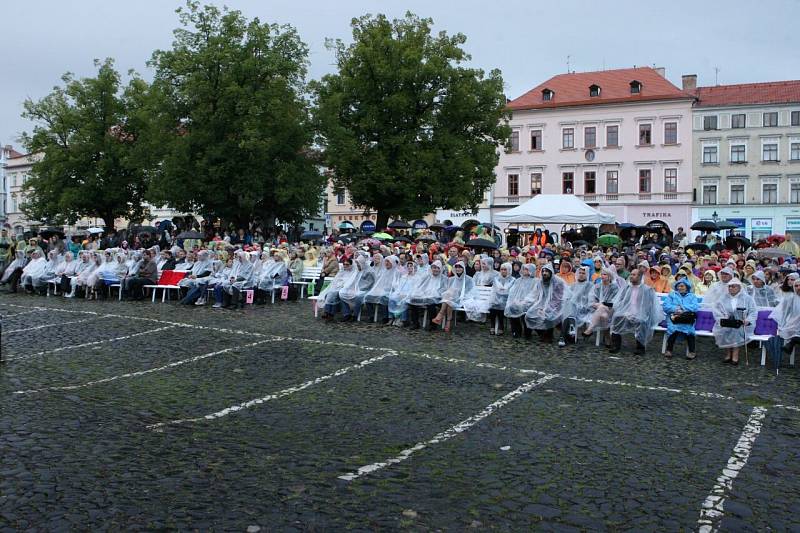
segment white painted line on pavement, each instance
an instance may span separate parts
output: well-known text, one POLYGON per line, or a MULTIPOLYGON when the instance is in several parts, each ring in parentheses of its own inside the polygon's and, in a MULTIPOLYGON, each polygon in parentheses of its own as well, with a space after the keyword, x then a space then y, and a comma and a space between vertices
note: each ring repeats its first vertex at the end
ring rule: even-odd
POLYGON ((466 364, 481 368, 488 368, 503 371, 511 371, 519 373, 529 373, 543 375, 550 375, 549 373, 532 369, 524 369, 501 365, 488 362, 474 361, 463 359, 450 357, 446 357, 433 354, 405 351, 399 351, 403 355, 409 355, 415 357, 442 362, 460 364, 466 364))
POLYGON ((11 361, 16 361, 44 355, 47 355, 67 350, 80 348, 98 345, 110 342, 125 340, 135 337, 159 332, 165 330, 174 328, 176 326, 168 326, 146 331, 118 337, 80 344, 61 347, 32 354, 22 355, 14 357, 6 357, 6 360, 11 361))
POLYGON ((642 390, 648 390, 684 394, 688 394, 694 396, 732 401, 736 401, 736 398, 717 393, 697 391, 686 389, 674 388, 659 386, 652 386, 620 381, 613 381, 600 379, 584 378, 577 376, 564 376, 565 379, 585 383, 593 383, 634 388, 642 390))
POLYGON ((800 412, 800 407, 796 406, 786 405, 782 404, 778 404, 773 407, 778 408, 800 412))
POLYGON ((511 402, 532 389, 559 376, 551 374, 526 383, 486 407, 478 413, 464 420, 426 441, 422 441, 400 452, 397 456, 390 458, 383 462, 378 462, 360 467, 357 471, 338 476, 342 480, 353 481, 361 477, 375 472, 388 466, 407 460, 411 455, 428 447, 448 440, 463 432, 468 430, 482 420, 489 416, 498 409, 511 402))
POLYGON ((393 350, 378 356, 364 360, 356 364, 339 369, 334 372, 260 398, 247 401, 200 417, 180 419, 148 425, 146 429, 159 430, 166 426, 205 421, 217 419, 254 406, 273 400, 279 399, 290 395, 333 378, 341 376, 353 370, 359 369, 382 360, 397 355, 393 350))
POLYGON ((27 311, 24 311, 10 314, 6 314, 3 318, 10 318, 22 315, 38 312, 46 311, 48 309, 42 308, 35 308, 27 311))
POLYGON ((60 326, 77 324, 108 317, 110 315, 105 315, 101 316, 93 317, 80 320, 53 323, 42 325, 30 327, 7 331, 4 331, 3 334, 9 334, 21 332, 26 332, 52 327, 56 327, 60 326))
POLYGON ((751 453, 753 445, 762 428, 762 422, 768 410, 763 407, 754 407, 733 452, 716 483, 702 505, 698 522, 699 532, 704 533, 716 531, 720 520, 724 513, 724 503, 727 495, 732 489, 733 482, 747 462, 751 453))
POLYGON ((101 384, 112 382, 117 380, 138 377, 161 371, 169 370, 176 367, 234 351, 250 348, 262 344, 276 341, 281 339, 266 339, 248 344, 236 346, 200 355, 170 363, 162 366, 140 371, 123 374, 75 385, 55 386, 46 387, 41 389, 35 389, 14 391, 13 394, 21 395, 57 391, 64 391, 75 390, 101 384))

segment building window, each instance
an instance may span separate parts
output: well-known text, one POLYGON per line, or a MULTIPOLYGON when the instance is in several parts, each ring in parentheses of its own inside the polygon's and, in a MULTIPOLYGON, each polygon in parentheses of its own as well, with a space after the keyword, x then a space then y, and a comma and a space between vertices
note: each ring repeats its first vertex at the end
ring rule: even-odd
POLYGON ((678 140, 677 133, 677 122, 668 122, 664 124, 664 144, 677 144, 678 140))
POLYGON ((592 171, 585 171, 584 174, 584 195, 596 195, 596 172, 592 171))
POLYGON ((642 194, 646 194, 651 192, 651 170, 647 169, 639 169, 639 192, 642 194))
POLYGON ((731 117, 731 127, 735 129, 742 128, 746 128, 746 114, 742 113, 743 114, 733 114, 731 117))
POLYGON ((17 185, 17 174, 15 173, 13 174, 12 175, 12 182, 13 180, 12 186, 16 187, 17 185))
POLYGON ((762 150, 762 161, 778 161, 778 143, 769 143, 763 145, 762 150))
POLYGON ((542 193, 542 173, 531 173, 531 196, 535 196, 542 193))
POLYGON ((796 204, 800 203, 800 183, 792 183, 790 186, 790 202, 796 204))
POLYGON ((519 196, 519 174, 508 174, 508 196, 519 196))
POLYGON ((562 131, 562 148, 566 149, 570 149, 574 148, 574 128, 564 128, 562 131))
POLYGON ((800 142, 792 142, 790 145, 790 160, 795 161, 796 161, 800 160, 800 142))
POLYGON ((706 205, 717 205, 717 185, 703 185, 703 194, 702 203, 706 205))
POLYGON ((542 130, 531 130, 531 150, 542 150, 542 130))
POLYGON ((606 127, 606 147, 619 147, 619 126, 615 125, 606 127))
POLYGON ((703 164, 715 164, 719 162, 718 157, 718 147, 715 145, 707 145, 703 147, 703 164))
POLYGON ((668 168, 664 170, 664 187, 665 199, 676 199, 678 187, 677 186, 677 168, 668 168))
POLYGON ((730 187, 730 204, 745 204, 745 184, 732 184, 730 187))
POLYGON ((717 116, 715 115, 703 116, 703 129, 707 131, 710 130, 714 130, 718 129, 717 126, 717 116))
POLYGON ((614 170, 608 170, 606 176, 606 191, 608 196, 607 200, 616 200, 618 192, 619 192, 618 171, 614 170))
POLYGON ((562 194, 572 194, 574 190, 574 172, 563 172, 562 175, 562 194))
POLYGON ((599 97, 600 95, 601 90, 599 86, 597 85, 592 85, 589 87, 589 91, 590 97, 599 97))
POLYGON ((791 114, 791 126, 800 126, 800 111, 792 111, 791 114))
POLYGON ((585 127, 584 130, 584 147, 588 148, 592 148, 596 147, 596 127, 585 127))
POLYGON ((737 145, 731 145, 731 149, 730 160, 731 163, 746 163, 746 145, 742 144, 737 145))
POLYGON ((554 96, 554 92, 553 91, 548 89, 543 89, 542 94, 543 101, 550 101, 552 100, 554 96))
POLYGON ((639 124, 639 146, 645 146, 652 144, 652 124, 639 124))
POLYGON ((778 112, 764 112, 763 115, 763 127, 778 127, 778 112))
POLYGON ((15 194, 14 193, 11 197, 11 212, 17 212, 17 198, 15 194))
POLYGON ((762 204, 777 204, 778 188, 778 184, 774 183, 764 183, 762 186, 762 204))
POLYGON ((344 205, 345 203, 345 193, 346 192, 342 191, 337 193, 336 198, 336 204, 339 205, 344 205))
POLYGON ((630 90, 631 94, 639 94, 641 91, 642 84, 635 80, 630 83, 630 90))
POLYGON ((519 130, 513 130, 511 133, 508 152, 519 152, 519 130))

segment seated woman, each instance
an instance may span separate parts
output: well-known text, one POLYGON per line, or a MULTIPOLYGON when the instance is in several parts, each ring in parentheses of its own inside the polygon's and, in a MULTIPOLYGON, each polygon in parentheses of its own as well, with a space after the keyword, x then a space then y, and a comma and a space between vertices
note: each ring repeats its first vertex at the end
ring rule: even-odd
POLYGON ((673 289, 663 301, 663 309, 666 316, 667 330, 667 343, 665 357, 671 358, 675 342, 680 336, 685 336, 688 349, 686 359, 695 359, 695 326, 696 313, 699 308, 699 301, 693 293, 692 285, 688 280, 682 279, 674 282, 673 289), (695 314, 695 316, 690 318, 689 314, 695 314))
POLYGON ((55 279, 62 294, 67 294, 70 287, 70 280, 75 274, 79 262, 73 258, 73 255, 70 251, 64 254, 64 260, 57 266, 55 273, 55 279))
MULTIPOLYGON (((420 329, 420 309, 426 309, 429 317, 433 317, 436 311, 436 307, 441 301, 442 294, 447 286, 447 279, 442 273, 442 263, 438 260, 431 263, 429 273, 425 274, 419 284, 412 292, 409 300, 410 326, 411 329, 420 329)), ((426 324, 426 329, 432 330, 433 323, 426 324)))
POLYGON ((284 283, 288 280, 288 270, 286 264, 279 254, 277 250, 273 250, 267 259, 262 265, 258 280, 258 301, 262 303, 266 302, 266 296, 276 289, 282 287, 284 283))
POLYGON ((770 318, 776 321, 778 327, 777 332, 778 336, 787 341, 782 349, 787 353, 791 353, 794 348, 800 344, 800 279, 794 282, 791 293, 784 297, 777 306, 770 314, 770 318))
POLYGON ((412 293, 424 277, 418 272, 416 263, 412 260, 407 260, 405 267, 405 273, 398 278, 393 286, 389 295, 388 304, 388 310, 393 320, 392 324, 398 326, 408 325, 408 303, 412 293))
MULTIPOLYGON (((589 303, 592 309, 592 313, 589 319, 588 325, 583 334, 586 338, 592 334, 593 329, 609 330, 613 309, 613 302, 617 295, 620 289, 620 283, 617 283, 618 278, 614 267, 606 267, 601 272, 601 279, 600 283, 594 286, 589 303)), ((603 341, 608 345, 608 338, 603 341)))
POLYGON ((198 277, 192 280, 191 288, 188 289, 187 293, 180 302, 181 304, 188 305, 194 304, 200 306, 205 304, 207 300, 207 290, 228 279, 229 279, 232 260, 228 259, 227 263, 220 260, 212 260, 210 270, 206 272, 204 276, 198 277))
POLYGON ((94 294, 105 296, 110 285, 121 284, 128 272, 124 252, 117 252, 114 257, 114 261, 111 265, 106 267, 100 274, 94 288, 94 294))
POLYGON ((504 332, 504 313, 510 289, 512 288, 515 281, 512 275, 512 266, 510 262, 503 262, 499 269, 499 276, 496 277, 492 287, 492 293, 489 312, 489 331, 490 335, 502 335, 504 332), (495 324, 497 329, 495 331, 495 324))
POLYGON ((696 295, 700 297, 704 297, 717 281, 717 276, 715 271, 710 269, 703 272, 701 283, 696 285, 695 290, 696 295))
POLYGON ((558 278, 564 281, 567 285, 571 285, 575 283, 575 275, 573 271, 573 267, 571 263, 568 258, 562 258, 559 265, 559 272, 557 275, 558 278))
POLYGON ((2 279, 0 279, 0 284, 7 284, 11 286, 11 292, 16 292, 21 274, 28 261, 26 257, 25 252, 21 250, 17 250, 13 261, 5 269, 2 279))
MULTIPOLYGON (((390 318, 388 307, 390 294, 400 274, 398 268, 399 260, 397 256, 391 255, 382 260, 384 265, 373 286, 364 296, 364 303, 378 307, 377 319, 385 324, 389 322, 390 318)), ((373 317, 368 317, 369 321, 373 317)))
POLYGON ((575 340, 579 329, 589 324, 592 315, 594 311, 591 300, 596 284, 590 280, 589 275, 590 270, 588 266, 582 266, 577 269, 575 285, 571 285, 564 308, 564 322, 562 323, 561 336, 558 343, 561 347, 565 346, 568 339, 575 340))
POLYGON ((755 271, 751 276, 751 285, 747 287, 748 292, 753 298, 758 307, 775 307, 778 303, 777 297, 774 291, 766 285, 766 279, 764 273, 761 271, 755 271))
POLYGON ((350 284, 353 278, 359 275, 358 269, 354 268, 352 259, 346 256, 342 261, 342 267, 337 273, 328 286, 319 295, 317 302, 317 307, 323 307, 322 318, 328 320, 332 320, 340 306, 341 302, 339 295, 340 290, 345 286, 350 284))
MULTIPOLYGON (((208 250, 199 250, 196 254, 196 259, 193 263, 188 275, 178 282, 178 286, 182 288, 183 292, 187 292, 196 285, 198 279, 204 278, 210 274, 212 269, 212 261, 208 250)), ((189 252, 193 254, 195 252, 189 252)))
POLYGON ((442 304, 436 317, 432 319, 433 323, 439 325, 444 321, 444 328, 446 332, 450 332, 454 309, 460 307, 463 299, 472 289, 474 283, 471 277, 466 274, 466 268, 464 262, 458 260, 453 266, 453 274, 448 280, 448 284, 447 288, 442 295, 442 304))
POLYGON ((243 305, 240 300, 242 290, 252 286, 253 265, 247 252, 241 250, 236 252, 233 266, 228 280, 224 281, 215 287, 215 304, 211 307, 216 308, 226 307, 233 308, 243 305))
POLYGON ((714 300, 713 311, 716 322, 712 330, 717 346, 726 350, 726 358, 722 361, 736 366, 739 361, 739 347, 746 345, 754 331, 758 311, 753 298, 746 293, 740 280, 733 278, 727 284, 727 292, 714 300))
POLYGON ((481 297, 477 287, 491 287, 499 274, 493 268, 493 259, 483 256, 480 260, 480 270, 476 272, 473 278, 473 290, 467 293, 462 300, 462 305, 464 308, 468 320, 479 322, 483 322, 490 309, 490 301, 481 297))
POLYGON ((304 265, 302 256, 302 252, 292 251, 289 255, 289 260, 288 269, 291 276, 291 280, 294 282, 302 281, 302 276, 304 265))
POLYGON ((527 327, 535 331, 542 342, 549 343, 553 341, 553 329, 562 323, 563 319, 564 304, 569 290, 567 283, 562 279, 554 274, 553 268, 549 263, 541 267, 540 272, 541 277, 534 287, 533 301, 525 316, 527 327))
POLYGON ((31 252, 31 261, 23 268, 19 283, 25 288, 26 292, 32 293, 34 290, 34 280, 40 280, 46 272, 47 262, 44 258, 43 252, 38 247, 31 252))
POLYGON ((339 297, 341 301, 340 307, 342 314, 341 321, 343 322, 356 320, 359 315, 366 293, 373 287, 375 280, 375 274, 368 265, 368 261, 366 255, 358 255, 354 261, 357 271, 357 275, 339 291, 339 297))
POLYGON ((75 276, 70 280, 71 290, 65 297, 70 298, 75 297, 78 290, 83 290, 81 289, 87 285, 88 278, 98 265, 96 256, 96 252, 84 251, 79 254, 79 263, 76 270, 75 276))
POLYGON ((524 336, 530 339, 531 331, 527 326, 524 319, 525 314, 532 304, 534 295, 534 286, 538 281, 535 277, 536 268, 535 264, 530 263, 522 265, 521 276, 515 282, 509 293, 504 312, 505 317, 508 318, 513 338, 518 338, 524 336))

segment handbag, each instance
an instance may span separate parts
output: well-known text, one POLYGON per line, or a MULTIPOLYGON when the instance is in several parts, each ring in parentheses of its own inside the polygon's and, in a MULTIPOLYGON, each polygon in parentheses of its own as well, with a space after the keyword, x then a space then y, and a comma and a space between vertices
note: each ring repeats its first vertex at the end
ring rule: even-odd
POLYGON ((697 318, 697 312, 685 311, 679 314, 675 315, 671 317, 673 324, 694 324, 697 318))
POLYGON ((738 329, 743 325, 743 321, 733 318, 728 318, 726 319, 720 319, 720 326, 727 328, 731 328, 738 329))

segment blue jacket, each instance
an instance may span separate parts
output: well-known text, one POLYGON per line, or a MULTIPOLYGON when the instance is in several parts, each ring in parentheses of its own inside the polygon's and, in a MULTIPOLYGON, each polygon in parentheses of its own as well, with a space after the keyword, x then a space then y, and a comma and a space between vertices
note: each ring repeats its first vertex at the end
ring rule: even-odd
POLYGON ((666 315, 667 329, 667 334, 669 335, 677 331, 689 335, 695 335, 695 330, 694 324, 674 324, 671 319, 671 314, 675 312, 679 306, 685 311, 692 311, 697 312, 700 306, 699 301, 693 292, 691 284, 681 280, 676 282, 673 286, 673 290, 669 294, 663 301, 663 308, 666 315), (682 295, 677 291, 677 284, 685 284, 688 290, 686 294, 682 295))

